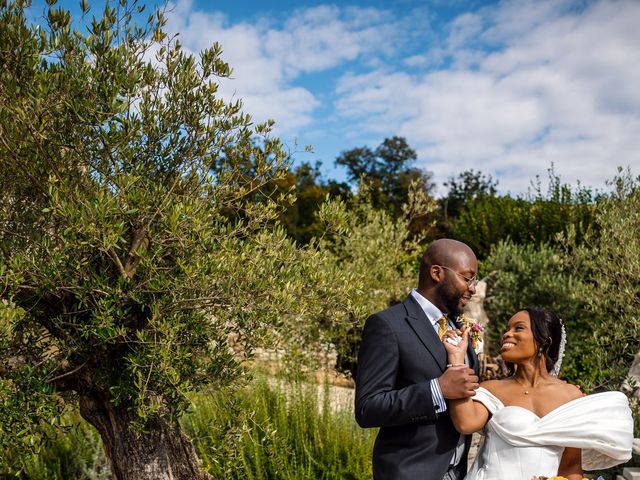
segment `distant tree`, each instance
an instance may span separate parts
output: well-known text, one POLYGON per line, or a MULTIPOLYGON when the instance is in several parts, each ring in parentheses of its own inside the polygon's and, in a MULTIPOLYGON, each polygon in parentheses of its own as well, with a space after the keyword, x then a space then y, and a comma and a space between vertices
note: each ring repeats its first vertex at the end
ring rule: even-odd
POLYGON ((312 238, 316 238, 323 234, 323 226, 317 214, 321 205, 328 197, 346 200, 351 196, 351 190, 346 183, 333 180, 324 180, 320 172, 320 163, 312 164, 304 162, 287 174, 285 178, 278 180, 274 182, 278 190, 285 192, 289 190, 295 191, 295 201, 282 212, 280 220, 289 235, 298 242, 302 244, 308 244, 312 238))
POLYGON ((386 138, 374 151, 367 147, 356 148, 343 152, 336 160, 336 164, 346 167, 349 180, 353 183, 363 180, 369 185, 373 207, 386 209, 396 218, 402 214, 402 205, 408 201, 409 184, 416 183, 426 194, 430 195, 434 187, 432 180, 432 173, 411 166, 417 159, 417 154, 407 143, 403 137, 386 138))
POLYGON ((448 194, 443 200, 444 221, 446 222, 449 217, 457 217, 464 206, 476 200, 481 197, 489 197, 496 196, 498 181, 493 179, 491 175, 486 175, 478 171, 471 169, 461 172, 457 177, 451 176, 448 181, 444 184, 448 189, 448 194))
MULTIPOLYGON (((547 192, 543 193, 538 185, 534 191, 527 196, 517 196, 492 194, 496 185, 490 182, 480 183, 481 188, 471 195, 469 200, 461 206, 456 216, 450 216, 444 226, 447 234, 466 242, 474 249, 480 258, 485 258, 490 252, 492 247, 501 241, 509 239, 518 245, 528 243, 558 245, 559 236, 573 226, 576 230, 576 237, 579 242, 584 232, 593 225, 594 203, 598 197, 589 189, 579 185, 573 188, 562 181, 552 168, 549 171, 549 184, 547 192)), ((465 190, 457 187, 458 192, 465 190)), ((470 185, 477 184, 473 180, 470 185)))

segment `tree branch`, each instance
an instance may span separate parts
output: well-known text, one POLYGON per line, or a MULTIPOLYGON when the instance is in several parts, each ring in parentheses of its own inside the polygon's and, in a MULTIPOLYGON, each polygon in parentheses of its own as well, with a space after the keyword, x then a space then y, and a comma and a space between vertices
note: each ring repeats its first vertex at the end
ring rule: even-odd
MULTIPOLYGON (((79 371, 85 366, 87 365, 88 361, 69 371, 67 371, 57 376, 50 379, 46 380, 46 383, 49 384, 54 383, 66 377, 73 375, 79 371)), ((70 366, 69 362, 68 361, 64 361, 60 364, 63 365, 63 370, 65 366, 70 366)))
POLYGON ((107 251, 108 254, 113 261, 117 268, 120 274, 125 278, 129 278, 125 269, 120 259, 113 249, 109 248, 107 251))
POLYGON ((125 278, 130 279, 135 272, 136 268, 139 263, 141 258, 137 253, 141 248, 147 248, 149 244, 149 240, 146 234, 146 229, 142 227, 134 231, 134 233, 130 249, 128 253, 128 258, 124 266, 125 278))

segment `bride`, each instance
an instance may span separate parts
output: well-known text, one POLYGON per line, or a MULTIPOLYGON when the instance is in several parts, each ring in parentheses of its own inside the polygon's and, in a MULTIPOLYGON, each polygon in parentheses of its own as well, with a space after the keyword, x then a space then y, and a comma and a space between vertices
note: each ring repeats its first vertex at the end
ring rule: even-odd
MULTIPOLYGON (((485 437, 474 463, 464 480, 528 480, 535 476, 563 476, 570 480, 582 480, 582 471, 605 469, 630 460, 633 439, 633 421, 626 396, 619 392, 607 392, 584 396, 577 387, 557 379, 564 348, 565 334, 563 322, 553 311, 528 308, 517 313, 510 319, 507 330, 502 339, 501 356, 508 366, 511 374, 509 378, 483 382, 472 398, 449 401, 449 409, 454 424, 461 433, 467 434, 481 430, 485 437)), ((468 339, 468 331, 450 330, 444 340, 451 368, 464 368, 464 357, 468 339)))

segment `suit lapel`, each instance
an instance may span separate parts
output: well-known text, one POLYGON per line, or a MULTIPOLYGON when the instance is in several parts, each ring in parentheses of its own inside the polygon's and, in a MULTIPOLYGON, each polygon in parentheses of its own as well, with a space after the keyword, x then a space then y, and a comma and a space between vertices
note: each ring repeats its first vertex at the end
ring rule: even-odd
POLYGON ((447 359, 447 354, 435 330, 424 312, 417 302, 410 296, 402 302, 407 312, 406 320, 439 366, 443 372, 446 367, 447 359))
POLYGON ((472 342, 470 338, 469 338, 467 351, 467 355, 469 363, 469 367, 473 369, 475 371, 477 371, 477 356, 472 346, 472 342))

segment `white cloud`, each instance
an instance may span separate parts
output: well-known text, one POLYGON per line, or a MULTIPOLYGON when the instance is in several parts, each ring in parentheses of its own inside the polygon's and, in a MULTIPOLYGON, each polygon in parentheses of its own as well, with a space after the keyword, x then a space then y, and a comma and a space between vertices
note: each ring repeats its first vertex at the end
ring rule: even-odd
POLYGON ((247 112, 260 121, 272 118, 276 120, 276 132, 292 134, 313 122, 315 112, 321 105, 320 99, 311 91, 294 83, 301 74, 326 70, 373 54, 377 56, 391 53, 389 41, 396 36, 397 28, 390 13, 381 10, 349 7, 322 6, 297 10, 280 27, 265 19, 250 23, 230 24, 226 16, 218 12, 206 12, 195 9, 191 0, 180 0, 170 7, 168 31, 179 32, 181 43, 192 52, 198 52, 217 42, 223 46, 223 59, 233 67, 233 79, 220 81, 220 93, 227 98, 242 98, 247 112))
POLYGON ((604 179, 613 177, 616 165, 630 165, 636 170, 640 168, 639 130, 640 118, 640 65, 637 61, 640 56, 640 3, 632 0, 590 2, 583 6, 570 1, 511 1, 460 16, 451 23, 449 39, 439 46, 408 58, 407 63, 414 67, 435 54, 451 61, 436 71, 413 74, 382 69, 364 74, 345 74, 338 85, 336 107, 342 115, 363 132, 405 135, 428 169, 433 170, 439 182, 464 169, 473 168, 500 176, 500 189, 523 193, 536 173, 543 176, 552 161, 566 182, 581 179, 583 183, 601 187, 604 179))

